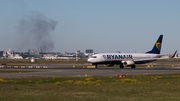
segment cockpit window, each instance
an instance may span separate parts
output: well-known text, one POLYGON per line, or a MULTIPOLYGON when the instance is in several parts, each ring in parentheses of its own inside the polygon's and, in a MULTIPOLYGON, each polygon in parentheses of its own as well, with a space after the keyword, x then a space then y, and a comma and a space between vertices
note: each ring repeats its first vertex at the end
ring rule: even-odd
POLYGON ((97 58, 97 56, 91 56, 91 58, 97 58))

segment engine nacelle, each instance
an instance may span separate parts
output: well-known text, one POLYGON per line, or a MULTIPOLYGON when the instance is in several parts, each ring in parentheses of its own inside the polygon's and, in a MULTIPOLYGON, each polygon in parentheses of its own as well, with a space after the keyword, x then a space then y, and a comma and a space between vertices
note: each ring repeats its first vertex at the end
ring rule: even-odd
POLYGON ((124 67, 125 65, 125 67, 134 65, 134 61, 122 61, 123 65, 124 67))
POLYGON ((113 64, 106 64, 103 66, 107 67, 111 67, 115 65, 113 64))

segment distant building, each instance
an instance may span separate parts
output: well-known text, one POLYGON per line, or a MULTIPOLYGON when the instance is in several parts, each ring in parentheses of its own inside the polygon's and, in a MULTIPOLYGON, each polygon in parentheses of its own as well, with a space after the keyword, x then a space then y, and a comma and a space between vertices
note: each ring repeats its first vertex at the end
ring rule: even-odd
POLYGON ((67 52, 61 52, 61 54, 67 54, 67 52))
POLYGON ((93 49, 87 49, 86 48, 85 53, 93 53, 93 49))
POLYGON ((43 48, 42 50, 40 47, 39 52, 43 53, 43 48))
POLYGON ((79 59, 79 56, 80 50, 77 50, 76 53, 76 61, 80 60, 79 59))
POLYGON ((29 53, 32 53, 32 50, 30 49, 29 48, 27 52, 29 53))
POLYGON ((28 54, 26 55, 22 55, 23 58, 33 58, 31 57, 36 58, 40 58, 44 56, 40 54, 39 55, 37 54, 28 54))
POLYGON ((94 55, 93 50, 94 49, 86 49, 84 55, 85 53, 85 57, 88 58, 93 55, 94 55))
POLYGON ((6 57, 6 52, 4 51, 0 51, 0 57, 6 57))

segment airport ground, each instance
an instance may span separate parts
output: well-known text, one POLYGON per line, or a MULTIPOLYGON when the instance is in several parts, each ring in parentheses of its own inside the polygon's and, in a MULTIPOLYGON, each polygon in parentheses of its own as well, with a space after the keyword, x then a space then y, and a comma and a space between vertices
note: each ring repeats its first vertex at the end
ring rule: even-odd
MULTIPOLYGON (((90 65, 84 62, 80 63, 74 63, 72 62, 67 64, 59 63, 55 64, 54 61, 50 63, 48 59, 47 62, 43 63, 42 66, 48 65, 48 68, 10 68, 8 67, 0 69, 0 99, 4 101, 15 100, 23 100, 36 101, 43 100, 47 101, 51 100, 72 101, 82 101, 86 100, 93 101, 91 100, 100 101, 117 101, 121 100, 130 101, 140 101, 144 100, 149 101, 155 100, 162 101, 180 101, 180 73, 179 60, 168 60, 158 61, 150 64, 142 65, 138 65, 136 69, 128 68, 121 69, 117 66, 113 67, 105 67, 101 66, 97 69, 93 68, 84 68, 82 67, 90 65), (151 67, 146 67, 149 65, 151 67)), ((36 67, 41 63, 30 64, 36 67)), ((18 62, 14 62, 11 64, 18 64, 20 60, 18 62)), ((6 62, 7 65, 12 62, 6 62)), ((27 63, 29 67, 29 63, 27 63)))
MULTIPOLYGON (((24 59, 20 60, 16 59, 18 60, 10 59, 1 59, 0 62, 2 65, 6 65, 11 66, 11 65, 16 66, 14 65, 18 66, 25 65, 42 64, 89 64, 87 61, 87 59, 79 59, 79 61, 77 61, 74 59, 57 59, 51 60, 39 59, 35 62, 31 62, 31 60, 29 59, 24 59)), ((158 60, 151 63, 160 63, 164 64, 169 63, 174 63, 172 64, 176 63, 174 64, 178 63, 176 64, 180 63, 180 59, 161 59, 163 60, 158 60)))
POLYGON ((93 68, 90 68, 94 66, 91 66, 85 59, 83 60, 78 60, 80 61, 72 60, 39 60, 36 62, 31 63, 30 60, 0 60, 1 64, 7 64, 5 65, 0 66, 0 71, 4 73, 0 73, 0 77, 2 78, 11 77, 33 77, 31 76, 44 77, 63 76, 70 76, 74 77, 77 76, 81 76, 81 77, 85 75, 89 76, 100 75, 122 75, 141 74, 149 74, 176 73, 180 73, 180 59, 179 59, 159 60, 155 62, 143 65, 135 65, 137 66, 136 69, 133 69, 129 67, 125 67, 124 69, 120 69, 118 65, 116 65, 113 67, 104 67, 103 65, 99 66, 98 67, 97 69, 93 68), (10 72, 12 73, 7 73, 10 72))
POLYGON ((153 74, 146 75, 148 74, 142 75, 127 75, 122 77, 114 76, 102 76, 80 77, 61 77, 57 76, 53 77, 30 77, 10 78, 6 78, 0 79, 0 99, 3 101, 40 101, 73 101, 86 101, 84 100, 91 101, 180 101, 180 73, 172 74, 159 74, 151 75, 153 74))

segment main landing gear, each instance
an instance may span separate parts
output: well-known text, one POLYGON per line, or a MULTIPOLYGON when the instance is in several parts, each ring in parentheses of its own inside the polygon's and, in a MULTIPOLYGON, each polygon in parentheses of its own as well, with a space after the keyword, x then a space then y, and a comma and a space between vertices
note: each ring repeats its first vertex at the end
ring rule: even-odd
POLYGON ((123 63, 121 66, 120 64, 120 68, 124 68, 124 67, 123 63))
POLYGON ((131 68, 136 68, 136 66, 135 65, 131 65, 131 68))
POLYGON ((95 64, 95 68, 97 68, 97 64, 95 64))
POLYGON ((95 66, 96 69, 98 65, 99 64, 93 64, 91 65, 95 66))
MULTIPOLYGON (((136 66, 135 65, 131 65, 131 68, 136 68, 136 66)), ((123 63, 121 66, 120 64, 120 68, 124 68, 124 67, 123 63)))

